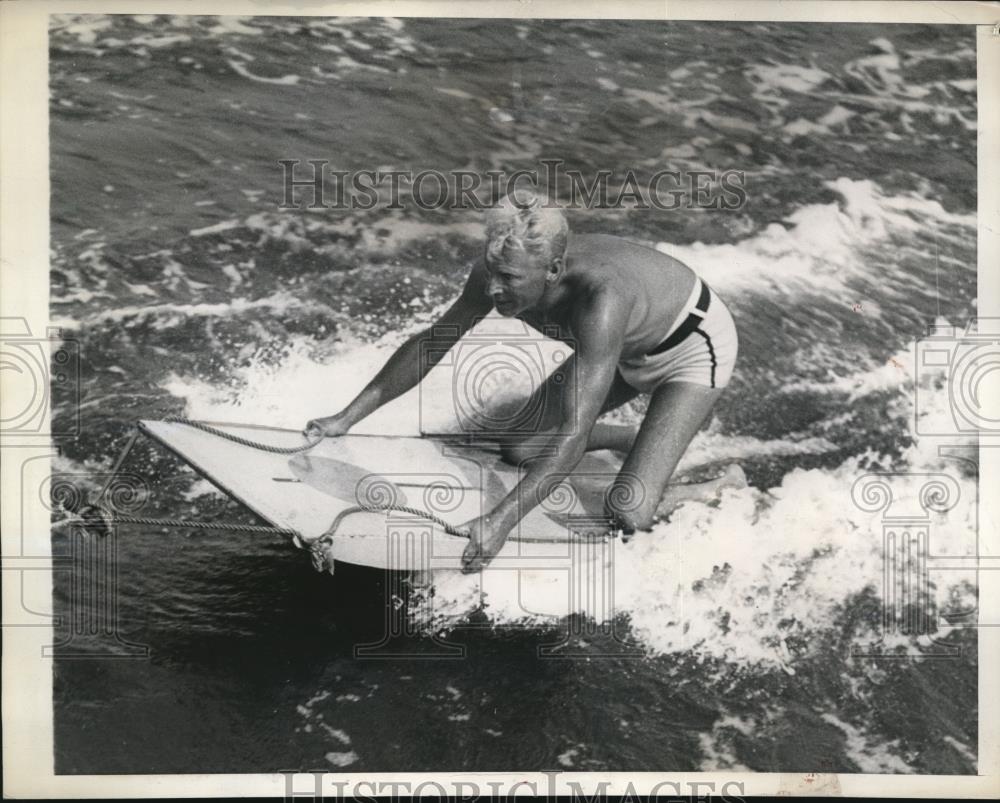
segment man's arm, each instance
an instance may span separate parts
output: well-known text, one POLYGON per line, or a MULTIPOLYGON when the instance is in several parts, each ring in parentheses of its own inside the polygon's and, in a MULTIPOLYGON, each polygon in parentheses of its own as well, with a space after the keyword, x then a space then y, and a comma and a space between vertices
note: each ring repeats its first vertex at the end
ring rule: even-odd
POLYGON ((461 295, 434 325, 411 337, 398 348, 379 372, 347 407, 339 413, 326 419, 318 419, 307 426, 307 430, 315 423, 321 426, 320 422, 333 422, 327 429, 344 432, 380 407, 416 386, 429 371, 473 324, 491 310, 492 304, 486 293, 487 281, 485 267, 478 263, 471 271, 461 295))
POLYGON ((576 352, 569 367, 566 388, 562 406, 562 423, 542 454, 530 462, 526 473, 519 483, 488 516, 492 528, 507 534, 525 515, 545 498, 557 482, 574 469, 584 455, 588 438, 613 382, 623 346, 628 312, 621 301, 600 293, 583 305, 577 314, 573 332, 579 334, 576 339, 576 352))

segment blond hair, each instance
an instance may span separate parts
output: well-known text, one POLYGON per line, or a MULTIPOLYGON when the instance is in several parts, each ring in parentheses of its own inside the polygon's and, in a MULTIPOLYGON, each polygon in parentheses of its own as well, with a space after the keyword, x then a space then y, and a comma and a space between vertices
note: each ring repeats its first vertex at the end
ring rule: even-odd
POLYGON ((521 191, 516 194, 512 192, 491 208, 486 210, 487 253, 491 258, 502 259, 513 250, 520 250, 532 256, 540 256, 550 261, 564 256, 568 243, 569 226, 561 210, 555 207, 546 207, 538 195, 530 191, 521 191))

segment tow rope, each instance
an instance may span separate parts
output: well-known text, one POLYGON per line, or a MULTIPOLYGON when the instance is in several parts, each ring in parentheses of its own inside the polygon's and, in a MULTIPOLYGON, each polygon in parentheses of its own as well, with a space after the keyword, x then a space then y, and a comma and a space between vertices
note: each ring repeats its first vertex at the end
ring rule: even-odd
MULTIPOLYGON (((84 528, 104 537, 110 534, 112 527, 118 524, 127 524, 157 527, 173 527, 189 529, 276 535, 291 537, 296 546, 310 550, 313 565, 318 571, 333 570, 333 561, 327 558, 324 548, 331 546, 341 524, 347 516, 357 513, 378 513, 399 512, 425 519, 439 526, 450 535, 469 538, 468 532, 458 529, 443 519, 427 511, 418 508, 390 503, 353 506, 338 513, 325 532, 310 543, 297 530, 270 526, 218 523, 165 518, 156 518, 121 515, 114 511, 103 502, 123 463, 137 441, 141 431, 137 426, 115 463, 109 479, 94 501, 69 512, 82 523, 84 528)), ((308 439, 305 444, 295 447, 280 447, 242 437, 205 423, 179 416, 168 416, 162 420, 168 423, 183 424, 244 446, 272 453, 291 455, 307 452, 319 444, 324 438, 308 439)), ((596 536, 587 536, 584 540, 598 542, 617 534, 611 521, 610 532, 596 536)), ((518 539, 524 541, 533 541, 536 539, 518 539)))
MULTIPOLYGON (((323 553, 325 547, 331 545, 341 523, 349 514, 360 512, 374 513, 396 511, 426 519, 442 527, 448 534, 468 538, 468 534, 429 512, 417 508, 389 503, 355 506, 341 511, 322 535, 309 542, 297 530, 270 526, 223 523, 123 515, 113 510, 103 501, 118 475, 121 467, 137 441, 141 432, 137 426, 114 464, 109 478, 94 501, 69 512, 85 529, 103 537, 108 536, 114 526, 120 524, 216 531, 274 535, 291 537, 296 545, 310 551, 313 564, 319 571, 328 569, 332 572, 332 564, 323 553)), ((324 440, 323 436, 308 440, 305 444, 295 447, 280 447, 242 437, 202 422, 179 416, 164 417, 163 422, 182 424, 248 447, 271 453, 291 455, 307 452, 324 440)))

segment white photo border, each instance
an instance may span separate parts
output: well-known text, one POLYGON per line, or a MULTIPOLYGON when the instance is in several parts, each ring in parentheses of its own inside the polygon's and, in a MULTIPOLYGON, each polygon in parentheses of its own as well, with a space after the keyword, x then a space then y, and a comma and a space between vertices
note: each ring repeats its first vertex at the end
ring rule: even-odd
MULTIPOLYGON (((26 318, 33 332, 44 332, 49 325, 49 269, 48 15, 62 13, 112 13, 301 16, 345 15, 354 16, 525 18, 628 18, 668 20, 863 22, 976 25, 978 108, 978 315, 1000 318, 1000 107, 1000 5, 970 2, 797 2, 793 0, 670 0, 666 2, 599 0, 522 0, 483 3, 470 0, 429 3, 412 1, 266 3, 249 0, 63 0, 14 0, 0 3, 0 286, 0 316, 26 318)), ((369 780, 382 783, 438 781, 450 792, 458 782, 487 794, 491 788, 505 794, 571 793, 570 783, 592 794, 604 780, 609 797, 632 791, 644 796, 659 784, 661 793, 697 793, 697 782, 715 782, 714 791, 738 796, 823 793, 847 796, 996 798, 1000 791, 1000 521, 996 500, 980 493, 979 540, 989 563, 980 566, 980 622, 979 634, 979 776, 971 776, 709 772, 705 773, 330 773, 321 786, 330 795, 369 780)), ((52 643, 51 627, 3 627, 3 777, 5 796, 23 798, 286 796, 289 776, 278 774, 126 775, 54 775, 51 659, 42 657, 42 647, 52 643)), ((18 486, 22 457, 54 455, 53 445, 4 440, 0 457, 4 580, 3 617, 22 606, 21 585, 9 572, 48 571, 50 513, 39 503, 21 513, 18 486)), ((980 488, 1000 487, 1000 449, 981 449, 980 488)), ((296 793, 309 794, 310 775, 296 776, 296 793)), ((51 615, 51 582, 46 610, 35 612, 51 615)))

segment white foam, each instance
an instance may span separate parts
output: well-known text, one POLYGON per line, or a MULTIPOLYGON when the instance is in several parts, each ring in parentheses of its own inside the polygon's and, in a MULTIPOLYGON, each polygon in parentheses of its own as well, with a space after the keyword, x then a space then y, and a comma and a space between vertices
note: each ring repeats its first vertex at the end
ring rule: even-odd
POLYGON ((751 436, 736 436, 716 434, 710 430, 696 435, 677 468, 682 471, 691 467, 718 461, 735 461, 743 458, 768 456, 772 457, 796 455, 813 455, 836 451, 839 447, 827 439, 820 437, 802 437, 798 439, 786 438, 762 440, 751 436))
POLYGON ((359 62, 348 56, 343 54, 338 57, 333 66, 347 70, 366 70, 378 73, 387 74, 391 74, 393 70, 375 65, 359 62))
POLYGON ((139 46, 143 46, 158 49, 191 41, 191 36, 187 34, 157 35, 148 34, 150 35, 139 36, 132 40, 132 44, 139 46))
POLYGON ((782 129, 787 135, 786 140, 792 137, 809 135, 813 134, 827 136, 836 135, 835 128, 845 128, 847 121, 857 114, 837 104, 815 122, 801 117, 786 124, 782 129))
POLYGON ((832 373, 827 381, 811 380, 800 380, 784 384, 781 389, 781 393, 793 393, 804 392, 830 394, 839 393, 846 394, 849 402, 873 393, 894 390, 898 391, 912 385, 914 377, 915 343, 911 343, 888 358, 884 364, 865 369, 848 375, 839 375, 832 373))
POLYGON ((91 45, 96 42, 98 33, 108 30, 112 24, 111 19, 94 15, 53 15, 52 20, 54 27, 58 27, 63 32, 76 37, 80 44, 91 45))
MULTIPOLYGON (((237 220, 228 220, 207 226, 190 230, 189 235, 197 237, 218 233, 236 228, 242 224, 237 220)), ((198 202, 203 205, 203 202, 198 202)))
POLYGON ((260 76, 252 73, 241 63, 227 58, 227 64, 238 74, 244 77, 257 82, 278 85, 296 85, 301 80, 298 75, 290 74, 275 78, 260 76))
POLYGON ((357 762, 360 758, 353 750, 346 752, 327 752, 324 757, 330 764, 336 767, 345 767, 357 762))
POLYGON ((185 501, 193 501, 199 497, 208 495, 222 497, 226 494, 209 481, 203 478, 199 478, 193 482, 187 490, 183 492, 182 497, 185 501))
POLYGON ((804 93, 811 91, 830 78, 829 74, 821 69, 789 64, 780 64, 776 65, 755 65, 743 73, 753 83, 758 85, 757 93, 760 95, 775 96, 782 90, 804 93))
MULTIPOLYGON (((938 202, 911 196, 885 196, 874 181, 843 178, 823 183, 842 197, 843 203, 813 204, 799 208, 788 217, 785 225, 773 223, 763 231, 737 243, 708 245, 698 242, 688 246, 658 243, 655 248, 685 262, 714 286, 719 288, 763 290, 786 294, 794 290, 846 295, 849 280, 866 274, 870 268, 863 256, 865 249, 876 246, 891 237, 912 236, 926 229, 929 222, 971 229, 975 228, 975 216, 947 213, 938 202)), ((972 232, 962 231, 963 240, 967 242, 972 232)))
POLYGON ((978 766, 978 761, 975 752, 967 745, 948 735, 944 735, 941 739, 952 747, 964 758, 971 763, 974 767, 978 766))
POLYGON ((886 743, 876 742, 859 729, 842 721, 830 713, 824 713, 820 717, 825 721, 841 730, 845 736, 845 753, 859 768, 862 773, 886 773, 911 774, 916 771, 894 752, 899 748, 899 740, 886 743))
MULTIPOLYGON (((850 499, 851 485, 866 472, 853 460, 834 470, 793 470, 767 500, 751 489, 725 492, 720 508, 688 503, 674 514, 673 521, 614 549, 614 602, 579 600, 578 611, 603 620, 612 612, 628 614, 632 634, 653 654, 681 653, 716 658, 739 664, 771 665, 791 671, 796 657, 787 644, 795 636, 810 644, 810 634, 827 631, 848 597, 869 588, 880 594, 884 563, 881 517, 858 509, 850 499)), ((974 488, 966 480, 958 509, 933 524, 933 551, 968 555, 975 545, 974 488)), ((458 620, 479 604, 479 577, 449 573, 436 579, 435 613, 440 624, 458 620)), ((524 574, 521 586, 489 583, 484 611, 496 622, 545 622, 547 617, 525 610, 525 582, 531 587, 531 575, 524 574)), ((924 479, 902 477, 892 483, 899 500, 915 500, 924 479)), ((948 589, 935 589, 939 605, 948 606, 948 589)), ((552 600, 548 610, 566 609, 567 598, 552 600)), ((863 633, 859 645, 879 636, 863 633)), ((889 645, 908 643, 901 636, 889 645)), ((554 591, 565 593, 564 587, 553 585, 554 591)))
POLYGON ((217 23, 213 28, 209 29, 209 33, 216 35, 223 35, 230 34, 258 36, 264 34, 264 30, 247 24, 247 23, 253 20, 253 17, 243 16, 220 16, 216 17, 217 23))
POLYGON ((557 761, 561 766, 569 768, 575 766, 575 758, 580 755, 580 750, 576 747, 571 747, 566 750, 557 756, 557 761))
POLYGON ((95 292, 81 288, 74 292, 60 296, 51 295, 50 302, 53 304, 58 304, 81 303, 86 304, 97 298, 112 298, 113 294, 106 292, 95 292))
POLYGON ((350 736, 343 730, 334 728, 325 723, 320 723, 319 726, 329 735, 342 744, 349 746, 352 742, 350 736))
POLYGON ((737 759, 728 745, 725 733, 726 729, 733 729, 746 736, 752 736, 756 725, 755 720, 728 715, 720 718, 714 723, 711 733, 705 733, 699 734, 699 744, 703 755, 699 767, 701 771, 706 772, 725 770, 730 771, 750 772, 751 770, 737 759))
POLYGON ((182 324, 192 318, 204 317, 221 318, 243 314, 254 310, 265 309, 280 312, 295 308, 307 309, 314 308, 315 304, 300 299, 285 291, 261 299, 251 300, 240 298, 226 302, 185 304, 161 304, 141 306, 126 306, 93 314, 81 319, 70 319, 60 320, 60 326, 73 329, 78 327, 111 323, 123 323, 130 324, 148 322, 156 329, 163 330, 182 324))
MULTIPOLYGON (((369 345, 349 339, 333 345, 321 364, 316 364, 316 342, 306 339, 295 340, 279 363, 253 362, 234 371, 231 386, 221 388, 193 377, 170 376, 162 385, 174 395, 186 400, 189 417, 219 420, 265 421, 276 427, 302 428, 309 419, 338 412, 364 388, 405 338, 429 324, 444 308, 415 312, 412 326, 404 332, 392 333, 369 345)), ((459 432, 479 409, 475 399, 463 393, 463 387, 500 405, 527 396, 569 352, 566 348, 513 321, 490 315, 473 328, 447 360, 433 369, 421 385, 394 400, 357 425, 351 432, 418 436, 422 432, 459 432), (473 373, 486 362, 503 366, 473 383, 473 373), (520 339, 517 348, 506 345, 516 336, 520 339), (522 373, 516 370, 518 366, 528 367, 522 373)), ((235 309, 275 303, 273 298, 237 305, 235 309)), ((211 304, 200 309, 184 308, 194 314, 212 314, 211 304)), ((281 296, 281 302, 291 305, 301 304, 296 298, 281 296)))

